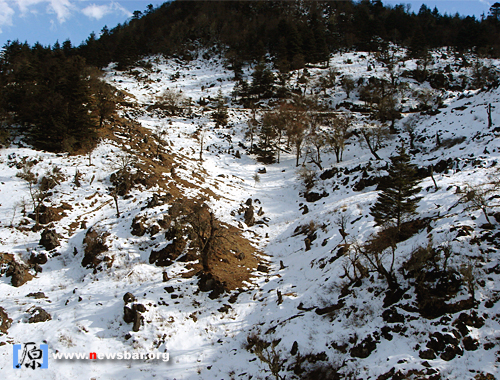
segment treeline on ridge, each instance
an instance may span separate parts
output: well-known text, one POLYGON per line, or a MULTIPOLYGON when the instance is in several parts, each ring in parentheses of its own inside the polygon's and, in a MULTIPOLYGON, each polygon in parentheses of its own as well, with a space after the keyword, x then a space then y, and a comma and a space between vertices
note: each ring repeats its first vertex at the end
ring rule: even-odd
POLYGON ((155 9, 151 4, 144 13, 137 10, 129 21, 110 30, 106 26, 98 37, 91 35, 77 50, 89 63, 101 67, 111 62, 118 62, 120 67, 125 67, 142 56, 153 54, 178 55, 186 59, 198 47, 210 48, 217 46, 224 50, 226 56, 234 65, 246 61, 260 61, 267 53, 283 70, 301 68, 304 64, 325 61, 331 52, 354 48, 366 51, 382 50, 387 42, 408 46, 415 55, 425 49, 444 46, 454 47, 461 50, 475 48, 477 53, 496 57, 500 56, 500 4, 496 3, 491 7, 489 15, 480 20, 470 16, 441 15, 436 8, 432 10, 423 4, 416 14, 403 4, 392 7, 384 6, 380 0, 342 1, 177 1, 166 3, 155 9))
MULTIPOLYGON (((73 46, 69 40, 45 47, 38 43, 32 46, 18 41, 7 42, 0 56, 0 143, 7 141, 9 126, 15 124, 25 131, 36 148, 54 151, 75 151, 92 148, 96 141, 96 130, 115 113, 117 90, 101 81, 99 69, 115 61, 118 69, 128 68, 143 56, 161 54, 189 60, 201 48, 225 57, 235 72, 236 80, 244 63, 271 60, 282 73, 303 67, 307 63, 327 62, 331 53, 350 49, 385 52, 389 42, 407 46, 412 57, 425 57, 429 48, 449 46, 459 51, 472 50, 481 56, 500 57, 500 3, 495 3, 487 16, 479 20, 473 17, 444 15, 423 5, 417 13, 412 13, 406 5, 384 6, 380 0, 340 1, 179 1, 167 2, 156 9, 150 4, 144 12, 136 11, 130 20, 111 29, 104 27, 98 38, 93 32, 81 46, 73 46)), ((238 88, 241 95, 252 95, 252 90, 263 94, 270 77, 265 69, 257 70, 254 74, 255 89, 238 88)))

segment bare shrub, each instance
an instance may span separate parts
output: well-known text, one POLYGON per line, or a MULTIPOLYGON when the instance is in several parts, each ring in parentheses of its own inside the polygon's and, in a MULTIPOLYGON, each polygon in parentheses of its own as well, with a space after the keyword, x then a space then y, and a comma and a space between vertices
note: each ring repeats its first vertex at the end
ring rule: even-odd
POLYGON ((280 343, 281 339, 275 340, 268 342, 262 339, 255 334, 247 336, 247 350, 256 355, 262 363, 266 365, 276 380, 282 380, 286 379, 279 374, 286 360, 282 358, 280 354, 276 349, 277 345, 280 343))
POLYGON ((152 108, 161 110, 171 116, 181 116, 189 113, 191 104, 191 100, 183 95, 182 92, 166 89, 163 93, 156 98, 156 103, 152 108))

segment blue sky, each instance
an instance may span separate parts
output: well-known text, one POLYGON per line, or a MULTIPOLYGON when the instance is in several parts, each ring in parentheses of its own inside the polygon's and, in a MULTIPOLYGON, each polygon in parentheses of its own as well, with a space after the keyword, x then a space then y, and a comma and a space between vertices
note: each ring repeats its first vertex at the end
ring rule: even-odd
MULTIPOLYGON (((0 48, 9 40, 27 41, 31 45, 38 41, 44 45, 51 45, 57 40, 61 43, 69 38, 74 45, 78 45, 87 38, 93 30, 97 35, 106 24, 111 29, 119 23, 127 21, 135 10, 144 11, 149 3, 156 7, 165 1, 141 0, 37 0, 0 0, 0 48)), ((436 6, 441 13, 468 15, 475 15, 478 19, 482 13, 487 14, 489 8, 494 1, 478 0, 444 0, 422 1, 383 0, 384 4, 394 5, 403 3, 411 5, 411 10, 417 12, 423 2, 432 9, 436 6)))

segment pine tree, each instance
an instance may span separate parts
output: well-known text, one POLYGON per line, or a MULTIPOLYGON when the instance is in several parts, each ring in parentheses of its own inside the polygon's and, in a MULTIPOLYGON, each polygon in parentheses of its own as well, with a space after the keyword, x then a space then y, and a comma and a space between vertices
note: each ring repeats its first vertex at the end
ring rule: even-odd
POLYGON ((402 145, 398 150, 397 155, 390 158, 391 164, 389 170, 388 187, 380 193, 374 206, 370 208, 370 213, 374 218, 377 225, 384 225, 389 223, 395 223, 398 233, 400 232, 402 223, 411 216, 415 214, 418 203, 421 198, 415 195, 421 190, 417 185, 419 181, 416 175, 416 166, 410 163, 410 156, 406 153, 405 149, 402 145))
POLYGON ((226 126, 228 121, 228 112, 224 97, 220 88, 216 99, 217 104, 215 110, 212 114, 212 118, 215 123, 217 128, 221 126, 226 126))

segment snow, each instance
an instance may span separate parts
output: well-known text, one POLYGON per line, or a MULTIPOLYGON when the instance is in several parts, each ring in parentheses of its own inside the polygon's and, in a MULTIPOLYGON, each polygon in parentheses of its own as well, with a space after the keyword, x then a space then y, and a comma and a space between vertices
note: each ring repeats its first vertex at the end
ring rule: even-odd
MULTIPOLYGON (((130 222, 158 189, 133 188, 128 199, 119 198, 121 216, 117 218, 112 199, 107 190, 114 164, 125 146, 110 140, 102 141, 92 153, 92 167, 85 156, 58 155, 15 146, 0 150, 0 242, 2 252, 14 253, 16 259, 26 261, 32 252, 46 252, 50 258, 34 279, 16 289, 5 275, 0 278, 1 305, 13 321, 7 335, 0 336, 0 342, 10 343, 0 348, 0 367, 6 378, 31 378, 34 374, 43 379, 120 379, 155 378, 202 380, 269 376, 268 368, 245 349, 248 335, 255 334, 266 340, 281 339, 278 348, 287 368, 295 359, 288 353, 296 340, 301 355, 325 352, 331 363, 344 364, 342 371, 355 373, 357 378, 374 379, 393 368, 424 370, 417 345, 424 349, 429 333, 442 330, 432 321, 408 312, 402 334, 393 333, 392 341, 381 337, 376 349, 365 359, 355 359, 335 348, 351 341, 361 341, 387 323, 382 320, 384 280, 375 276, 371 285, 367 279, 347 298, 348 307, 328 315, 320 315, 307 308, 325 307, 339 302, 345 258, 332 259, 343 242, 334 219, 341 212, 348 216, 347 237, 363 241, 375 231, 369 209, 378 195, 373 185, 357 193, 351 188, 361 175, 360 171, 341 175, 350 179, 347 186, 331 191, 339 179, 318 180, 314 191, 327 190, 329 196, 308 204, 300 194, 305 190, 298 177, 294 154, 282 154, 280 164, 268 165, 257 183, 252 176, 263 166, 237 146, 243 142, 249 112, 236 106, 231 109, 230 128, 218 130, 197 105, 192 118, 170 117, 165 120, 143 111, 137 119, 144 128, 165 130, 168 149, 174 155, 177 175, 197 187, 183 187, 184 196, 199 197, 205 187, 215 194, 208 202, 218 218, 237 227, 243 217, 230 214, 249 198, 259 199, 269 223, 245 228, 244 235, 262 251, 262 260, 269 260, 270 273, 257 273, 226 314, 216 310, 228 302, 228 294, 214 300, 197 290, 196 279, 182 277, 186 264, 177 262, 166 269, 171 280, 162 283, 163 268, 148 264, 150 251, 166 245, 164 235, 133 237, 130 222), (17 176, 16 163, 24 157, 39 161, 32 168, 40 177, 57 165, 66 176, 49 200, 54 204, 70 203, 73 207, 54 229, 63 236, 60 247, 48 253, 38 244, 40 233, 11 227, 23 224, 22 205, 30 212, 32 208, 27 184, 17 176), (12 369, 12 345, 28 342, 48 343, 50 352, 151 352, 168 350, 171 361, 106 361, 50 360, 47 370, 12 369), (113 268, 95 273, 82 267, 84 229, 82 221, 110 233, 109 252, 114 258, 113 268), (146 308, 144 326, 136 333, 123 320, 124 293, 131 291, 146 308), (318 236, 310 251, 305 251, 304 235, 294 235, 296 227, 315 222, 318 236), (52 315, 52 321, 28 324, 29 311, 39 305, 52 315), (199 145, 192 135, 202 123, 207 126, 203 162, 199 162, 199 145), (28 293, 43 291, 47 299, 27 298, 28 293), (172 285, 179 298, 172 299, 163 287, 172 285), (230 147, 243 153, 241 160, 227 153, 230 147), (80 188, 72 182, 77 171, 82 175, 80 188), (307 204, 309 212, 303 215, 298 205, 307 204), (277 304, 277 289, 283 294, 283 303, 277 304), (280 259, 286 268, 280 270, 280 259)), ((458 266, 469 257, 482 256, 477 275, 486 282, 476 290, 477 300, 484 301, 500 290, 498 275, 483 272, 498 263, 498 247, 472 244, 470 237, 454 238, 449 229, 462 225, 476 227, 486 222, 481 210, 469 211, 455 189, 489 183, 489 176, 498 176, 500 149, 498 134, 487 130, 486 105, 493 104, 493 121, 500 121, 500 89, 485 91, 448 92, 440 114, 419 118, 415 132, 418 152, 413 158, 417 165, 427 165, 451 158, 456 162, 452 169, 434 175, 439 188, 436 192, 430 177, 423 180, 419 210, 422 217, 433 217, 431 236, 438 243, 451 239, 456 253, 449 264, 458 266), (462 136, 463 141, 448 147, 436 147, 436 133, 443 142, 462 136)), ((198 59, 187 63, 152 56, 153 70, 138 69, 136 75, 107 69, 107 81, 127 92, 138 105, 149 105, 165 88, 178 89, 195 101, 203 97, 215 98, 220 89, 228 98, 234 86, 231 72, 218 60, 198 59)), ((482 344, 477 351, 468 351, 449 362, 439 358, 427 361, 447 379, 471 379, 474 370, 498 374, 495 349, 486 350, 482 344)), ((387 76, 387 70, 367 53, 349 53, 332 57, 331 66, 356 80, 362 76, 387 76)), ((333 153, 323 153, 323 167, 353 168, 371 162, 373 168, 381 168, 353 138, 347 146, 342 163, 336 165, 333 153)), ((499 305, 487 310, 482 302, 476 311, 490 315, 482 329, 471 328, 471 336, 483 342, 496 342, 500 334, 498 321, 499 305)), ((397 246, 397 267, 407 259, 413 249, 426 244, 430 235, 424 231, 397 246)), ((379 153, 385 162, 401 142, 395 137, 379 153)), ((339 87, 327 94, 337 105, 346 99, 339 87)), ((158 218, 168 210, 166 205, 147 210, 158 218)), ((327 69, 311 68, 310 83, 327 69)), ((434 63, 443 67, 453 61, 449 58, 434 63)), ((465 288, 456 299, 467 299, 465 288)), ((407 62, 406 69, 417 67, 415 62, 407 62)), ((294 379, 290 370, 280 373, 294 379)), ((419 87, 414 81, 408 80, 410 87, 419 87)), ((165 181, 176 181, 167 173, 165 181)))

